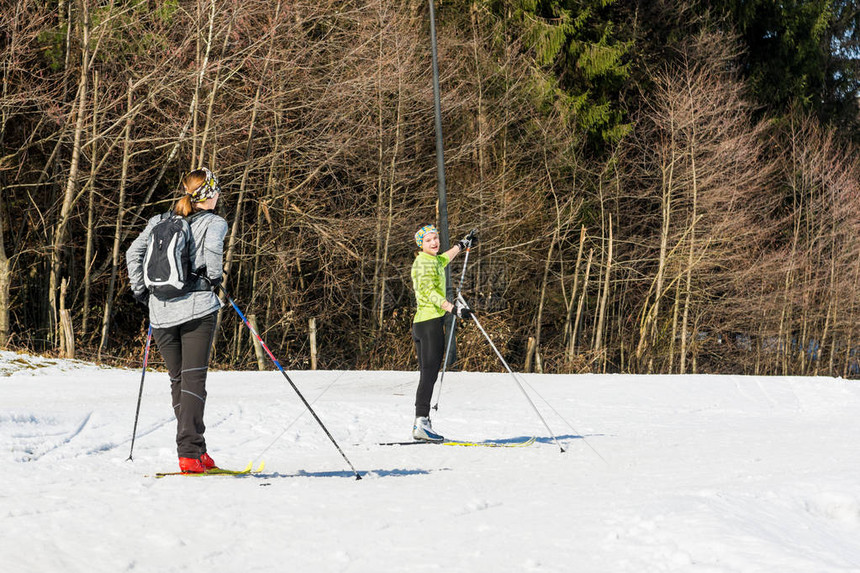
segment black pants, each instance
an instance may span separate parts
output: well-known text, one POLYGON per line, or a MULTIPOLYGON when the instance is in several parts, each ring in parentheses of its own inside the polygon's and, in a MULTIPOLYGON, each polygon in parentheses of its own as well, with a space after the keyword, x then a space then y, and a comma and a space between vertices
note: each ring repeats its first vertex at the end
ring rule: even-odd
POLYGON ((443 357, 444 347, 443 324, 445 316, 413 324, 412 332, 418 360, 420 379, 416 395, 415 408, 415 417, 428 417, 430 412, 430 404, 436 379, 438 375, 443 357))
POLYGON ((217 312, 173 327, 153 329, 153 334, 160 353, 167 367, 171 383, 172 402, 177 422, 176 444, 179 457, 198 458, 207 451, 204 437, 205 427, 203 420, 206 395, 206 380, 211 346, 215 331, 217 312))

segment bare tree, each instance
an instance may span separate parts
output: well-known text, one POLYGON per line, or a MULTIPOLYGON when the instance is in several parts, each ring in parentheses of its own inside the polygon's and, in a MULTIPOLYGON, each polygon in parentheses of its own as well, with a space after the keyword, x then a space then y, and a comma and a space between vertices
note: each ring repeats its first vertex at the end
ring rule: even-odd
POLYGON ((749 107, 742 97, 743 85, 734 77, 730 64, 734 55, 724 38, 704 35, 692 41, 675 66, 658 71, 653 78, 655 87, 639 121, 637 154, 627 160, 634 169, 634 178, 638 184, 636 204, 640 214, 650 214, 636 222, 630 231, 646 234, 643 243, 652 247, 654 255, 644 252, 636 257, 644 264, 649 283, 640 312, 636 357, 649 372, 677 363, 680 373, 688 371, 690 358, 695 361, 701 337, 721 337, 723 330, 732 331, 732 272, 743 273, 761 230, 750 217, 759 208, 768 208, 756 198, 756 190, 766 185, 771 168, 765 158, 762 130, 751 122, 749 107), (660 231, 655 242, 647 233, 652 220, 660 231), (659 302, 669 297, 675 299, 663 307, 659 302))

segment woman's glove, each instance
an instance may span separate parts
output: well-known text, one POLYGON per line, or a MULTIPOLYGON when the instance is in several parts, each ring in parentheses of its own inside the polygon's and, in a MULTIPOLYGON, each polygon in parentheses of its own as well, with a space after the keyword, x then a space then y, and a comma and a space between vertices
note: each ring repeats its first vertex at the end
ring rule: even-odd
POLYGON ((149 293, 148 289, 145 289, 139 293, 133 293, 133 296, 138 303, 145 307, 148 307, 148 301, 150 293, 149 293))
POLYGON ((221 290, 222 277, 218 277, 213 279, 208 277, 206 279, 210 286, 211 291, 216 294, 221 290))
POLYGON ((458 242, 458 245, 461 251, 476 245, 478 244, 478 238, 476 229, 472 229, 465 237, 458 242))
POLYGON ((464 320, 467 320, 472 317, 472 312, 470 308, 464 303, 458 301, 454 307, 454 314, 458 317, 464 320))

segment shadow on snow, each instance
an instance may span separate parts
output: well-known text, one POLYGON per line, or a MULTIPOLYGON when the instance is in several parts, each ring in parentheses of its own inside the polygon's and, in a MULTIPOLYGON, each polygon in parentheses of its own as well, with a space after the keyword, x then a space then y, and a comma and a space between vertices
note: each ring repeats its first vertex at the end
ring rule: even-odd
MULTIPOLYGON (((247 474, 239 477, 251 477, 261 479, 274 479, 303 477, 326 478, 344 478, 355 479, 355 473, 346 470, 313 472, 300 470, 295 473, 261 473, 247 474)), ((397 469, 383 470, 383 469, 360 471, 358 472, 362 478, 398 477, 420 475, 428 475, 435 472, 442 471, 450 471, 450 468, 443 468, 434 470, 422 469, 401 469, 397 469)))
MULTIPOLYGON (((572 440, 581 440, 587 438, 606 436, 603 434, 589 434, 586 436, 574 434, 567 434, 565 435, 561 435, 555 436, 560 443, 565 443, 572 440)), ((550 444, 555 445, 555 442, 551 436, 547 436, 543 437, 535 437, 535 443, 550 444)), ((512 440, 516 442, 516 439, 512 440)))

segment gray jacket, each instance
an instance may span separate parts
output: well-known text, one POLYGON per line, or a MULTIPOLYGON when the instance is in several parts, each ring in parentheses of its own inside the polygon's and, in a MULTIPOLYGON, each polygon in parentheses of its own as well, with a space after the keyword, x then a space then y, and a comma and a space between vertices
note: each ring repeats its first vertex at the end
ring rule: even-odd
MULTIPOLYGON (((209 279, 218 280, 222 278, 223 264, 223 244, 228 228, 226 220, 210 211, 202 211, 190 216, 190 225, 194 243, 192 247, 192 270, 197 270, 205 267, 205 274, 209 279)), ((208 315, 220 309, 222 305, 220 300, 202 280, 198 290, 194 290, 182 296, 163 301, 153 296, 149 296, 149 317, 152 328, 169 328, 208 315)), ((149 238, 153 228, 165 215, 157 215, 149 220, 147 226, 133 242, 126 252, 127 267, 132 291, 137 297, 146 290, 143 275, 143 263, 149 238)))

